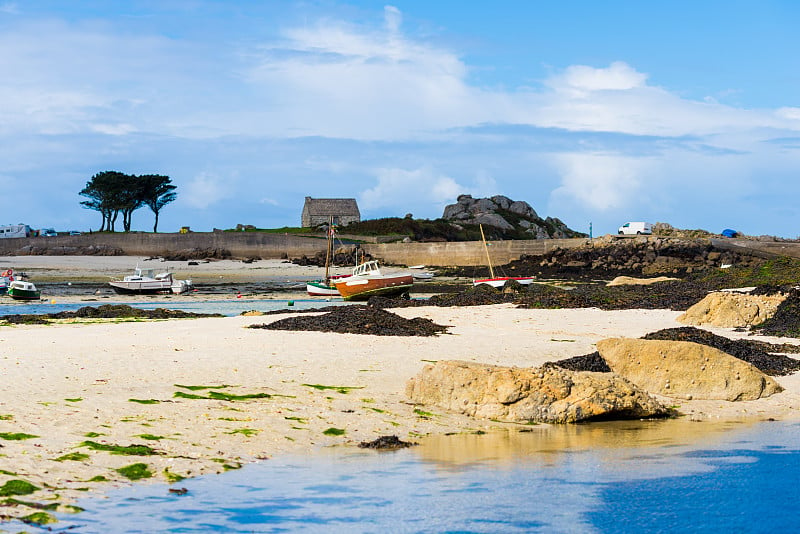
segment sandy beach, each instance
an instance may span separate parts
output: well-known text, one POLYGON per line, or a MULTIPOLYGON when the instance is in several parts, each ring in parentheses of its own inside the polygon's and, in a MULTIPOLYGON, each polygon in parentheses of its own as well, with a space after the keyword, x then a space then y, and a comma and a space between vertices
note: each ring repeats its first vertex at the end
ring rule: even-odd
MULTIPOLYGON (((177 279, 190 279, 199 283, 215 283, 250 282, 273 278, 289 280, 308 280, 318 278, 325 270, 315 266, 299 266, 284 260, 256 260, 251 263, 246 263, 240 260, 212 260, 170 261, 140 256, 0 256, 0 266, 3 270, 11 268, 19 272, 25 272, 33 282, 106 282, 113 278, 119 278, 132 273, 135 267, 154 268, 159 272, 168 271, 173 273, 177 279)), ((340 268, 337 272, 347 272, 346 268, 340 268)))
MULTIPOLYGON (((663 310, 602 311, 597 309, 526 310, 507 305, 454 308, 423 307, 391 310, 405 317, 424 317, 450 327, 447 334, 428 338, 371 336, 248 329, 248 325, 279 320, 282 316, 253 316, 137 322, 116 321, 0 326, 0 369, 4 382, 0 398, 0 433, 36 436, 28 439, 0 439, 0 484, 19 478, 43 489, 21 500, 57 499, 60 504, 131 482, 115 469, 144 462, 155 480, 164 481, 226 470, 287 453, 311 453, 327 447, 351 447, 387 434, 414 441, 450 433, 515 429, 520 426, 473 419, 411 404, 404 394, 405 383, 428 362, 451 359, 523 367, 590 353, 599 340, 610 337, 638 337, 653 331, 677 326, 678 312, 663 310), (119 446, 146 445, 156 454, 140 456, 122 455, 96 449, 94 444, 119 446)), ((786 391, 755 402, 673 401, 685 418, 700 421, 735 419, 797 418, 800 413, 800 379, 797 375, 776 378, 786 391)), ((33 273, 84 274, 79 258, 13 257, 0 259, 0 265, 33 273)), ((215 261, 207 267, 209 276, 228 276, 253 276, 254 264, 215 261)), ((130 258, 97 258, 90 276, 118 267, 131 268, 130 258)), ((289 278, 308 270, 286 264, 263 262, 262 266, 289 278)), ((31 512, 24 507, 3 507, 0 514, 17 517, 31 512)), ((715 327, 712 332, 734 338, 748 334, 715 327)), ((795 340, 759 337, 772 342, 795 340)))

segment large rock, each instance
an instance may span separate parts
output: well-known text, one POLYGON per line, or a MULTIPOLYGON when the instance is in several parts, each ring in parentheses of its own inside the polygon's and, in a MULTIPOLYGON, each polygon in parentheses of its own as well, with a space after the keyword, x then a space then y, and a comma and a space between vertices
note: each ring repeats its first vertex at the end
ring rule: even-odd
POLYGON ((690 342, 634 339, 626 338, 603 339, 597 343, 598 351, 613 372, 625 378, 648 392, 671 397, 686 399, 708 399, 734 401, 751 400, 767 397, 783 390, 776 382, 753 366, 715 348, 690 342))
POLYGON ((492 226, 506 230, 512 230, 514 227, 509 223, 501 216, 495 213, 479 213, 474 219, 474 223, 492 226))
POLYGON ((517 422, 569 423, 594 419, 622 419, 661 416, 669 411, 655 399, 626 380, 610 373, 576 372, 549 365, 539 368, 510 368, 459 361, 440 361, 433 365, 428 365, 406 384, 406 392, 412 401, 480 418, 517 422))
POLYGON ((774 315, 778 307, 785 299, 786 295, 754 295, 726 292, 715 292, 709 294, 677 318, 678 322, 695 326, 708 325, 722 327, 745 327, 759 324, 774 315))

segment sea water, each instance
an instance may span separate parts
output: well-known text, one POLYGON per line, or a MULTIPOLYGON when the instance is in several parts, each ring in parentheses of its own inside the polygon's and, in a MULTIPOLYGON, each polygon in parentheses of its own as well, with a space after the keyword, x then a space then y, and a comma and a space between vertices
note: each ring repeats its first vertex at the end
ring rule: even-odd
POLYGON ((284 309, 288 311, 295 310, 301 311, 306 309, 348 304, 340 298, 336 299, 250 299, 243 298, 223 299, 175 299, 151 299, 139 301, 117 301, 111 300, 62 303, 57 300, 49 301, 0 303, 0 316, 15 314, 43 314, 58 313, 64 311, 75 311, 85 306, 95 307, 106 305, 124 304, 132 307, 149 310, 161 308, 197 313, 217 313, 228 316, 239 315, 243 312, 253 310, 265 312, 284 309))
MULTIPOLYGON (((698 422, 671 420, 532 427, 518 431, 429 437, 417 446, 390 453, 346 447, 330 449, 305 457, 278 457, 223 474, 187 479, 171 487, 187 489, 185 495, 172 494, 164 484, 140 484, 110 493, 106 499, 88 499, 78 504, 87 510, 77 515, 59 514, 60 523, 49 527, 54 531, 90 533, 320 532, 579 532, 796 532, 796 508, 800 470, 800 422, 698 422)), ((13 532, 37 529, 11 522, 13 532)))

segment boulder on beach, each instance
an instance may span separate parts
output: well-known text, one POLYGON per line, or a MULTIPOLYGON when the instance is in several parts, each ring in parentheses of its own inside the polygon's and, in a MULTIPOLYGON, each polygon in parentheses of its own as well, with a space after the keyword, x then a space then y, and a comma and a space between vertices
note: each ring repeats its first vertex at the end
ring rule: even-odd
POLYGON ((783 387, 755 367, 713 347, 690 342, 634 339, 628 338, 611 338, 598 341, 597 346, 599 353, 613 371, 648 392, 670 397, 686 399, 706 399, 736 401, 764 398, 781 391, 783 387))
POLYGON ((650 278, 638 278, 627 276, 618 276, 605 285, 609 286, 632 285, 650 285, 656 283, 670 281, 677 281, 681 279, 671 277, 661 276, 650 278))
POLYGON ((707 325, 721 327, 745 327, 760 324, 774 315, 779 305, 785 300, 786 296, 781 294, 765 295, 754 295, 722 291, 709 294, 676 319, 679 323, 696 326, 707 325))
POLYGON ((538 368, 503 367, 460 361, 442 361, 426 366, 418 375, 407 381, 406 394, 415 403, 434 406, 473 417, 513 422, 571 423, 596 419, 625 419, 664 416, 669 413, 668 409, 651 396, 623 378, 609 373, 576 372, 549 365, 538 368))

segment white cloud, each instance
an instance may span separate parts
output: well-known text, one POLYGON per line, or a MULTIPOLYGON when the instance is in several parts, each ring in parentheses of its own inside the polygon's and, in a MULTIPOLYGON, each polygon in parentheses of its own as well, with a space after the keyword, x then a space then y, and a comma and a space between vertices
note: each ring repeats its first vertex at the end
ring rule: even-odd
POLYGON ((642 160, 610 154, 588 153, 556 155, 554 164, 561 174, 561 185, 553 191, 553 196, 566 196, 576 200, 592 211, 607 211, 619 209, 631 204, 634 199, 641 201, 640 195, 648 163, 642 160))
POLYGON ((776 110, 776 115, 779 117, 788 119, 793 120, 800 120, 800 108, 794 107, 783 107, 776 110))
POLYGON ((644 87, 648 76, 637 71, 626 63, 621 61, 615 61, 607 68, 595 68, 584 65, 576 65, 567 67, 561 75, 557 75, 548 80, 548 84, 560 90, 566 88, 573 90, 581 94, 585 92, 610 90, 621 91, 644 87))
POLYGON ((388 210, 408 212, 410 206, 415 206, 414 216, 432 218, 440 217, 445 205, 453 203, 458 195, 465 193, 479 195, 494 194, 494 181, 486 175, 478 175, 472 185, 462 185, 451 177, 429 168, 410 170, 395 168, 377 170, 377 184, 372 188, 362 191, 359 195, 359 205, 365 210, 388 210))
POLYGON ((231 197, 232 191, 229 181, 215 174, 207 172, 201 172, 193 178, 181 188, 180 202, 196 209, 205 209, 214 204, 231 197))

